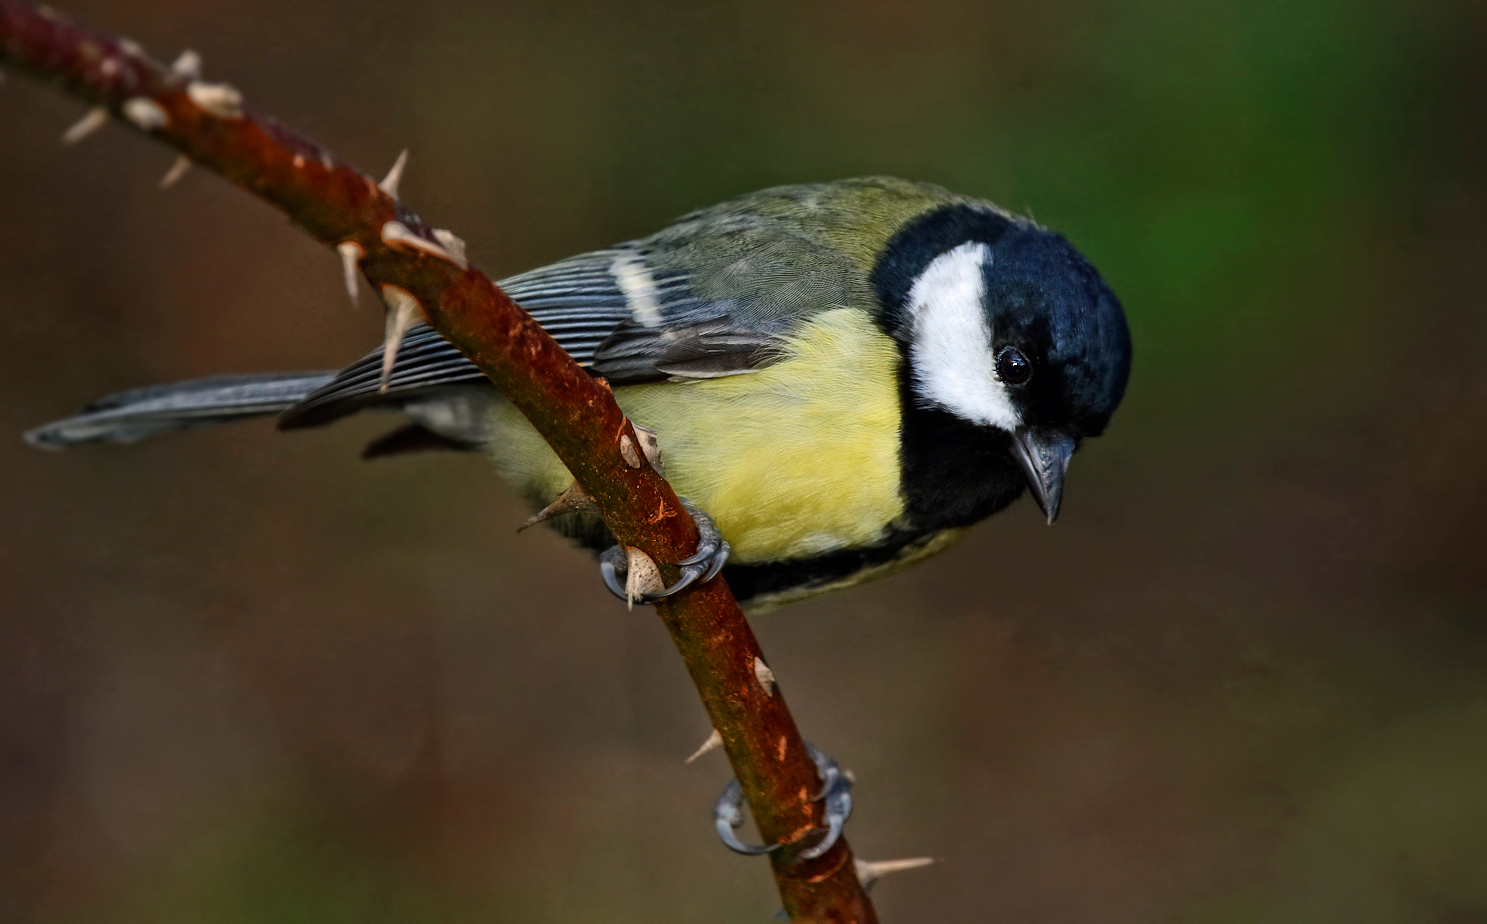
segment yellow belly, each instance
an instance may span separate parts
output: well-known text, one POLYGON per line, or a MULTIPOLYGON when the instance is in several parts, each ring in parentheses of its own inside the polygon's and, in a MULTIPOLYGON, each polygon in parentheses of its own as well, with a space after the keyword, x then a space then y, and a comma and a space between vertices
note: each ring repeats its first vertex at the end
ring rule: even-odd
MULTIPOLYGON (((805 557, 876 542, 904 510, 899 488, 899 398, 897 388, 898 350, 864 312, 836 308, 817 317, 788 346, 786 359, 754 372, 704 381, 630 386, 616 389, 616 400, 635 423, 657 432, 668 478, 677 491, 709 513, 733 548, 735 562, 759 562, 805 557)), ((489 452, 498 469, 535 503, 545 503, 566 487, 572 477, 514 409, 502 402, 492 409, 495 436, 489 452)))

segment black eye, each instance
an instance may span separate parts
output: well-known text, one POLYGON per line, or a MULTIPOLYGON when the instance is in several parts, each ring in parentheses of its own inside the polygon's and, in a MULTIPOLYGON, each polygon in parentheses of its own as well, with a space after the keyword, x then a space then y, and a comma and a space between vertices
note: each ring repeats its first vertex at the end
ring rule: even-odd
POLYGON ((1032 365, 1022 352, 1014 347, 1006 347, 999 352, 996 359, 996 372, 999 379, 1009 385, 1021 385, 1026 383, 1032 375, 1032 365))

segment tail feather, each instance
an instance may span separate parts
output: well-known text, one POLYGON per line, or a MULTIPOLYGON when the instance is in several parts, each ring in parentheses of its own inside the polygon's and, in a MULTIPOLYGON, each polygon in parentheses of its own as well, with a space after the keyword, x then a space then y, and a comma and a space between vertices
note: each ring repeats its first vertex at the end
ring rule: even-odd
POLYGON ((331 381, 335 372, 313 372, 220 376, 141 388, 109 395, 85 407, 76 415, 26 432, 25 439, 36 447, 58 450, 85 443, 102 441, 133 442, 158 433, 196 428, 249 417, 281 413, 331 381))

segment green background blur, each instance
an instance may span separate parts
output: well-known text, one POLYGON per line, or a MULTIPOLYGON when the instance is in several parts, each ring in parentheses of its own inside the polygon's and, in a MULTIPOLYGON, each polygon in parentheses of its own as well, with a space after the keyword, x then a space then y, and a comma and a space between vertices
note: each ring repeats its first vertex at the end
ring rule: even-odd
MULTIPOLYGON (((375 174, 411 147, 404 197, 432 223, 457 229, 493 276, 651 232, 684 211, 771 184, 893 172, 1026 209, 1084 249, 1125 302, 1137 347, 1132 388, 1110 431, 1079 455, 1055 530, 1024 500, 949 553, 893 579, 754 620, 805 733, 858 774, 852 844, 867 859, 933 855, 943 862, 878 887, 886 921, 1487 923, 1487 8, 1479 3, 1319 0, 1198 2, 607 4, 85 0, 67 9, 168 59, 187 45, 260 105, 375 174)), ((0 96, 0 688, 0 920, 52 922, 766 922, 778 905, 764 863, 731 856, 715 842, 708 809, 728 774, 718 754, 682 766, 709 728, 670 643, 649 612, 625 613, 601 588, 593 563, 548 534, 513 534, 524 513, 478 458, 424 456, 362 464, 356 455, 391 419, 281 435, 266 422, 53 456, 23 446, 18 434, 110 390, 215 372, 339 367, 379 341, 380 311, 346 306, 336 261, 266 207, 200 171, 165 195, 154 188, 172 155, 114 125, 75 150, 56 141, 83 108, 14 73, 0 96)))

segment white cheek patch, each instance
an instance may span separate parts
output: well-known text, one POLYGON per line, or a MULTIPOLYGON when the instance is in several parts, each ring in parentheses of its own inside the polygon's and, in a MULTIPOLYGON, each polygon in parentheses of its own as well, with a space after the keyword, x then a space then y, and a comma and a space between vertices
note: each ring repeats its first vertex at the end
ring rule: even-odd
POLYGON ((935 258, 916 280, 907 298, 915 332, 908 352, 915 376, 914 391, 922 400, 973 422, 1013 432, 1022 422, 1003 383, 996 377, 991 332, 983 304, 985 293, 984 269, 992 257, 985 243, 967 242, 935 258))

